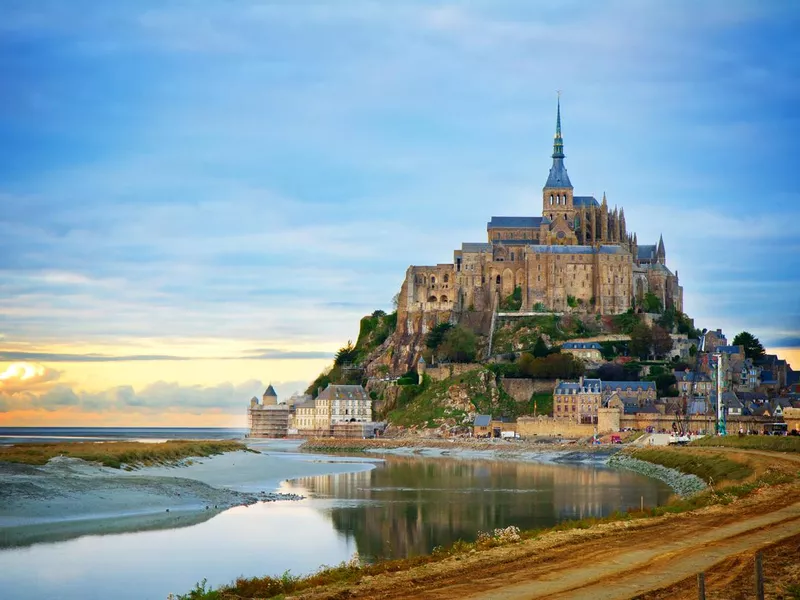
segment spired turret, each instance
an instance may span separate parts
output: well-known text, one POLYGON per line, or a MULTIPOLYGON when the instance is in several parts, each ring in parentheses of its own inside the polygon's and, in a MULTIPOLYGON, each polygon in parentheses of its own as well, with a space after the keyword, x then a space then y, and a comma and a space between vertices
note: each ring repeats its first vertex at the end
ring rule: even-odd
POLYGON ((277 405, 277 393, 271 383, 263 394, 262 399, 262 404, 265 406, 273 406, 277 405))
POLYGON ((548 217, 552 222, 560 213, 569 222, 573 222, 575 213, 573 205, 573 187, 570 181, 564 162, 563 140, 561 130, 560 103, 559 97, 557 109, 557 121, 553 147, 552 164, 547 180, 543 189, 543 215, 548 217))
POLYGON ((656 261, 664 266, 666 263, 666 257, 665 248, 663 240, 663 233, 659 240, 656 252, 656 261))

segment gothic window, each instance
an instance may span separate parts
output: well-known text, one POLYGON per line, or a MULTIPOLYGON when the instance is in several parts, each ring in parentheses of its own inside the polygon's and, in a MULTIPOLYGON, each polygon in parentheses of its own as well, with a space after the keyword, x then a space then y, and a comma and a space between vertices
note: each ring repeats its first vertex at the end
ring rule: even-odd
POLYGON ((447 274, 445 274, 443 279, 444 283, 448 283, 449 281, 449 275, 447 274))
POLYGON ((435 276, 432 275, 430 279, 431 285, 435 285, 436 281, 435 276))

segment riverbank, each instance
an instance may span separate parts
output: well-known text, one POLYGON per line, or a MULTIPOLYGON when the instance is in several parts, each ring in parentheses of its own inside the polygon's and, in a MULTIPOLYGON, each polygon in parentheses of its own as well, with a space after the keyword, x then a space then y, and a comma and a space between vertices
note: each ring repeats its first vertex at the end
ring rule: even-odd
MULTIPOLYGON (((797 472, 800 457, 771 455, 769 464, 763 464, 764 453, 750 454, 745 451, 727 454, 728 459, 747 462, 753 473, 744 479, 731 481, 717 480, 713 489, 645 511, 633 509, 610 518, 566 523, 546 531, 534 531, 511 535, 496 532, 471 544, 460 542, 432 554, 367 565, 352 563, 325 569, 308 578, 253 578, 207 595, 199 592, 186 598, 268 598, 279 594, 309 600, 335 597, 395 599, 468 597, 473 598, 534 598, 538 597, 591 598, 626 598, 673 585, 728 558, 800 534, 800 508, 797 472)), ((675 464, 677 456, 692 457, 692 463, 710 468, 707 459, 713 460, 714 454, 702 448, 659 449, 675 464)), ((785 587, 800 583, 799 573, 796 581, 790 576, 774 584, 785 587)))
MULTIPOLYGON (((360 471, 372 468, 374 460, 313 456, 295 453, 298 443, 280 444, 260 443, 243 450, 242 444, 235 444, 236 451, 204 457, 186 457, 154 466, 120 469, 65 456, 55 456, 42 465, 7 462, 0 462, 0 547, 18 546, 41 541, 60 540, 87 534, 169 528, 202 522, 231 507, 264 502, 301 500, 302 496, 277 492, 282 481, 291 477, 360 471), (281 453, 280 460, 274 458, 276 451, 281 453)), ((98 451, 109 457, 126 444, 107 443, 98 451)))

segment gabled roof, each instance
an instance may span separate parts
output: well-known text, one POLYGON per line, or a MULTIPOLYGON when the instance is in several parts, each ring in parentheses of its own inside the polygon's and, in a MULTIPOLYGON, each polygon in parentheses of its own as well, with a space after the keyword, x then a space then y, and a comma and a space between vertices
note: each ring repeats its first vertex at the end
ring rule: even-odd
POLYGON ((715 348, 715 352, 729 354, 739 354, 740 350, 739 346, 724 345, 726 346, 718 346, 715 348))
POLYGON ((368 398, 368 397, 362 385, 350 385, 330 384, 319 394, 318 398, 326 400, 343 399, 364 400, 368 398))
POLYGON ((492 415, 476 415, 474 419, 474 426, 479 427, 488 427, 491 423, 492 419, 492 415))
POLYGON ((542 222, 542 217, 505 216, 492 216, 490 221, 487 225, 487 229, 496 228, 539 228, 542 222))

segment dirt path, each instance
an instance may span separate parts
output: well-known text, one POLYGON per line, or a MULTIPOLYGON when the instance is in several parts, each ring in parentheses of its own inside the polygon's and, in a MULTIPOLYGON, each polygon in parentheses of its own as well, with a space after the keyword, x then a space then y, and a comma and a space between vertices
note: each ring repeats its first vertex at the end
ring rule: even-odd
MULTIPOLYGON (((582 600, 623 600, 692 580, 700 570, 716 573, 709 583, 718 589, 736 585, 736 575, 719 571, 717 566, 728 561, 744 564, 751 560, 755 551, 800 534, 800 504, 797 485, 786 485, 759 491, 728 506, 714 506, 684 514, 603 525, 592 529, 551 533, 534 540, 468 555, 458 556, 405 571, 370 578, 354 586, 332 586, 302 593, 295 597, 309 600, 373 598, 383 600, 418 599, 525 600, 535 598, 582 600)), ((768 456, 792 470, 800 461, 800 457, 754 450, 747 453, 768 456)), ((665 593, 651 598, 684 597, 665 593)))

